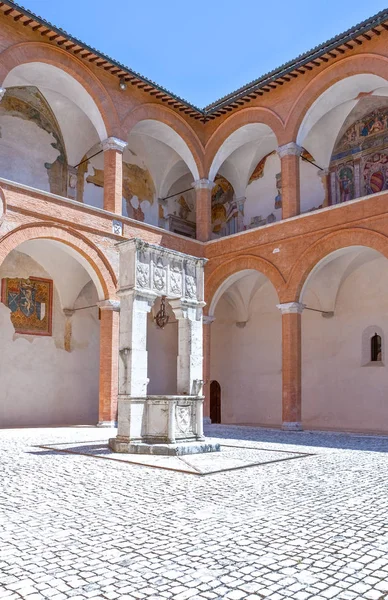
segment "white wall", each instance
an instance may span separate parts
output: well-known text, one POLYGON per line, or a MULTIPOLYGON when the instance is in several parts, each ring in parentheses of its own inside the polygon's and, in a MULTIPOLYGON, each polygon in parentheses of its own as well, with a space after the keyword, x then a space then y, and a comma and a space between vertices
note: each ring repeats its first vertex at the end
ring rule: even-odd
MULTIPOLYGON (((340 287, 335 306, 335 316, 330 319, 322 318, 320 314, 305 310, 302 316, 302 419, 305 428, 331 429, 357 431, 388 432, 388 357, 385 349, 384 366, 362 366, 362 333, 369 326, 379 326, 384 333, 386 349, 388 340, 388 261, 382 257, 370 261, 353 271, 340 287)), ((308 306, 317 307, 318 297, 319 273, 316 274, 316 282, 307 288, 303 300, 308 306)), ((330 284, 326 278, 326 286, 330 284)))
POLYGON ((45 163, 54 163, 60 152, 51 145, 56 142, 54 136, 45 131, 35 123, 15 116, 0 115, 0 176, 7 179, 46 191, 50 191, 49 175, 45 163))
POLYGON ((168 303, 166 306, 169 317, 169 322, 164 329, 159 328, 155 323, 153 319, 160 307, 160 300, 156 300, 152 313, 148 314, 147 333, 148 367, 148 375, 149 381, 147 393, 151 395, 177 395, 177 366, 178 344, 178 325, 175 317, 168 303))
POLYGON ((276 184, 276 174, 281 173, 280 159, 276 153, 267 158, 265 165, 263 177, 256 180, 247 186, 245 195, 246 199, 244 207, 244 227, 249 228, 252 217, 260 216, 265 220, 271 213, 275 216, 277 221, 281 220, 282 209, 275 209, 275 199, 278 194, 276 184))
MULTIPOLYGON (((0 301, 0 427, 77 424, 95 424, 98 420, 99 363, 99 331, 98 312, 96 308, 75 312, 73 318, 71 353, 64 349, 65 318, 54 277, 53 318, 53 336, 49 337, 16 334, 10 319, 10 310, 0 301)), ((0 267, 0 278, 39 276, 50 278, 49 274, 36 262, 21 252, 13 251, 0 267)), ((97 302, 96 291, 93 282, 85 284, 75 303, 75 307, 88 306, 97 302)))
POLYGON ((221 418, 223 423, 277 426, 281 425, 281 315, 276 306, 278 302, 277 293, 268 281, 255 294, 250 303, 249 318, 244 328, 236 327, 236 311, 223 295, 215 310, 215 320, 211 326, 211 363, 210 378, 219 382, 221 386, 221 418))

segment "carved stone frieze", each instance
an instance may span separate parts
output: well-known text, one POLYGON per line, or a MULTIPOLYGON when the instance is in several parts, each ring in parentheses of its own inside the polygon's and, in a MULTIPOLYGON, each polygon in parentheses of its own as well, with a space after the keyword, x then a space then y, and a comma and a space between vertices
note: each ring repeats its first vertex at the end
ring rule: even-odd
POLYGON ((138 239, 134 239, 118 244, 120 259, 120 289, 119 293, 123 293, 127 290, 137 290, 150 293, 154 296, 165 296, 170 299, 181 299, 192 305, 203 304, 203 287, 204 275, 203 271, 206 260, 171 250, 155 245, 149 244, 138 239))

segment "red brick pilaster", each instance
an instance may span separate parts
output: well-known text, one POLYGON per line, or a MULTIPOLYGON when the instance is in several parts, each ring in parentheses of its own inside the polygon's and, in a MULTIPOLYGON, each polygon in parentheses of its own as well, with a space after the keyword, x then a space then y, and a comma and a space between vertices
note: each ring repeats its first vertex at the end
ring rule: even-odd
POLYGON ((300 214, 300 156, 303 149, 293 141, 278 148, 278 153, 281 160, 281 177, 282 211, 282 218, 284 219, 295 216, 300 214))
POLYGON ((112 426, 117 420, 118 369, 119 317, 119 301, 106 300, 99 303, 100 313, 101 317, 100 324, 100 368, 99 391, 99 426, 112 426))
POLYGON ((297 302, 281 304, 277 305, 282 314, 282 415, 283 429, 290 430, 302 430, 301 399, 301 314, 305 305, 297 302))
POLYGON ((193 186, 196 192, 196 238, 201 241, 207 241, 211 239, 212 228, 211 225, 211 193, 214 186, 214 182, 212 182, 207 179, 202 179, 194 182, 193 186))
POLYGON ((122 187, 123 183, 122 172, 122 155, 127 143, 114 137, 109 137, 101 144, 104 151, 104 209, 111 212, 122 215, 122 187))

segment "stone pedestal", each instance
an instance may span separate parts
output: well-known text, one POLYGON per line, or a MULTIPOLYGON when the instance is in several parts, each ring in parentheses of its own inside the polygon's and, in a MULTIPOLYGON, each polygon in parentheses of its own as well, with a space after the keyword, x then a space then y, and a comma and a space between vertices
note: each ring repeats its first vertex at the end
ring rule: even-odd
POLYGON ((147 396, 145 397, 121 397, 119 403, 118 430, 117 437, 109 440, 109 447, 116 452, 127 453, 174 455, 181 455, 202 452, 219 451, 219 444, 206 443, 203 435, 202 414, 203 396, 147 396))

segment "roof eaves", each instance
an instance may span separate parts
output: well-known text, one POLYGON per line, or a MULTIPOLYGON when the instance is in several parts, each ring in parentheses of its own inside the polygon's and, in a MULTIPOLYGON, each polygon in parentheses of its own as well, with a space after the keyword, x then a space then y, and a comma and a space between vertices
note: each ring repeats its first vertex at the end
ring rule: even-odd
POLYGON ((235 100, 252 92, 282 76, 306 64, 341 45, 346 43, 388 20, 388 9, 384 9, 375 15, 340 34, 317 46, 307 52, 300 55, 294 59, 271 71, 257 79, 241 87, 229 94, 208 105, 203 109, 206 116, 227 105, 235 100))
POLYGON ((82 47, 103 59, 109 62, 116 67, 137 78, 148 85, 152 86, 162 93, 163 93, 180 102, 193 110, 203 115, 204 111, 198 107, 192 104, 163 87, 133 70, 93 47, 74 37, 63 29, 54 25, 22 6, 11 0, 3 0, 3 4, 20 11, 27 17, 32 19, 43 26, 49 28, 54 32, 66 37, 71 42, 82 47))

